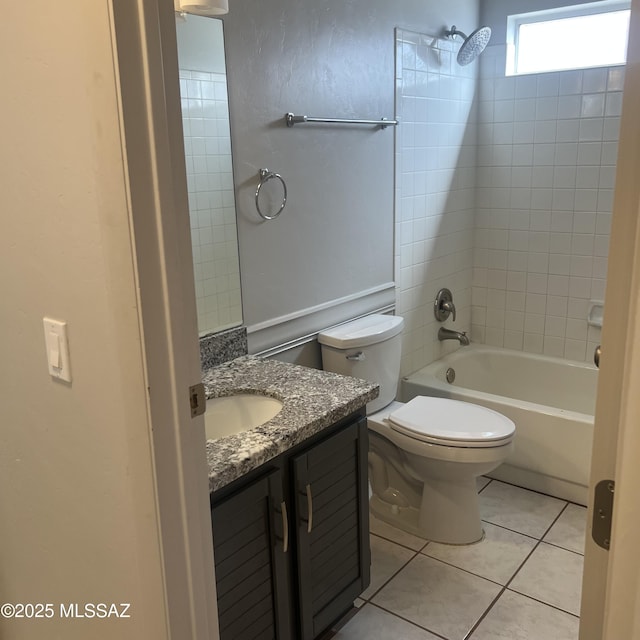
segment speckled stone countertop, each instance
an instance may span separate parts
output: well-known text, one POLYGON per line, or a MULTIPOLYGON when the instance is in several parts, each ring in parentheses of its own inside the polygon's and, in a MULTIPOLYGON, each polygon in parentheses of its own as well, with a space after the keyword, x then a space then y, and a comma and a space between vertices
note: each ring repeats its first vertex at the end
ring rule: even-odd
POLYGON ((233 395, 237 393, 255 393, 274 397, 283 402, 283 408, 273 419, 249 431, 207 442, 207 457, 209 469, 209 484, 211 492, 221 488, 359 409, 378 396, 378 385, 358 379, 273 360, 244 356, 208 370, 203 377, 207 398, 233 395))

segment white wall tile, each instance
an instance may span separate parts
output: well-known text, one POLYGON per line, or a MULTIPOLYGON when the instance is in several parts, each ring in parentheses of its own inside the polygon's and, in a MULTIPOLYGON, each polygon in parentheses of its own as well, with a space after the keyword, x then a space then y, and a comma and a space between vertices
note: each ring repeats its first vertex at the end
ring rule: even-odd
POLYGON ((561 95, 578 94, 582 93, 583 74, 583 70, 575 70, 573 71, 564 72, 559 74, 559 92, 561 95))
POLYGON ((607 90, 607 85, 608 69, 604 68, 597 68, 593 69, 588 69, 583 71, 583 85, 582 89, 584 93, 588 93, 603 92, 607 90))
POLYGON ((543 350, 543 344, 544 340, 543 335, 537 334, 525 333, 523 339, 523 350, 530 353, 535 353, 540 354, 543 350))
POLYGON ((582 100, 580 95, 569 95, 565 96, 560 96, 558 103, 558 108, 557 115, 558 119, 562 120, 575 118, 579 118, 581 114, 582 100))
POLYGON ((620 116, 622 109, 622 92, 615 92, 611 93, 608 93, 606 97, 605 112, 605 116, 620 116))
POLYGON ((527 75, 525 76, 519 76, 515 78, 516 83, 515 94, 515 98, 535 98, 538 94, 537 92, 538 76, 534 75, 527 75))
POLYGON ((596 117, 603 117, 605 114, 605 94, 588 94, 582 96, 581 114, 580 115, 587 118, 596 117))
MULTIPOLYGON (((396 150, 401 159, 396 165, 399 209, 396 227, 397 301, 397 313, 404 314, 407 325, 403 347, 402 374, 422 367, 456 345, 438 343, 436 336, 439 324, 434 321, 431 309, 433 297, 441 286, 448 286, 454 293, 458 318, 455 326, 461 330, 471 329, 473 303, 473 322, 478 324, 473 340, 483 339, 487 319, 486 288, 490 272, 493 285, 506 287, 507 247, 508 237, 474 235, 476 166, 510 166, 513 129, 513 101, 508 99, 515 93, 515 81, 501 82, 497 88, 498 95, 508 98, 497 114, 504 124, 494 126, 496 86, 495 79, 482 83, 480 89, 482 100, 478 109, 474 102, 478 66, 460 67, 452 57, 449 42, 399 29, 398 38, 402 53, 397 59, 396 76, 403 78, 396 86, 396 111, 403 116, 396 150), (478 248, 475 265, 485 264, 474 273, 474 242, 478 248), (487 154, 475 152, 478 140, 487 154), (481 126, 476 128, 477 113, 482 113, 481 126), (407 42, 414 46, 402 47, 407 42)), ((493 194, 490 178, 486 187, 487 205, 504 201, 504 194, 493 194)), ((504 179, 504 187, 510 187, 509 180, 504 179)))
POLYGON ((473 268, 480 271, 473 281, 482 284, 482 295, 475 293, 477 306, 474 323, 475 338, 536 353, 547 353, 571 359, 590 359, 589 346, 600 336, 587 334, 586 317, 589 295, 604 295, 612 203, 624 68, 603 68, 515 77, 515 83, 504 83, 504 70, 494 61, 481 71, 485 104, 479 111, 482 146, 477 165, 492 166, 491 171, 478 170, 476 229, 483 232, 475 240, 488 249, 497 231, 507 228, 506 299, 499 295, 504 275, 488 268, 488 256, 476 245, 473 268), (481 314, 495 304, 492 314, 481 314), (508 119, 513 101, 512 122, 508 119))
POLYGON ((616 67, 608 70, 608 74, 607 91, 622 91, 624 85, 625 71, 625 67, 616 67))

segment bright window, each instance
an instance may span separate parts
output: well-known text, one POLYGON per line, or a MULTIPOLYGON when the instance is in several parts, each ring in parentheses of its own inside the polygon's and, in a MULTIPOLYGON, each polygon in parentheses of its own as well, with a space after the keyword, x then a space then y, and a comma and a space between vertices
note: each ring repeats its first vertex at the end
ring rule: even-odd
POLYGON ((514 75, 623 64, 626 62, 626 55, 630 14, 629 3, 605 1, 552 10, 509 16, 507 27, 507 58, 506 75, 514 75))

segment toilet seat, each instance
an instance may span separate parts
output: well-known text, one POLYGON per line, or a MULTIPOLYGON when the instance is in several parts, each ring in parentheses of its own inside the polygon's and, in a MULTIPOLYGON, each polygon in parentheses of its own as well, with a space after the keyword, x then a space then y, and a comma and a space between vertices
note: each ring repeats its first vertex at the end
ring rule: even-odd
POLYGON ((427 443, 452 447, 478 448, 503 446, 512 440, 515 429, 514 423, 506 416, 485 407, 466 402, 434 397, 419 396, 392 412, 387 418, 391 429, 408 437, 427 443))

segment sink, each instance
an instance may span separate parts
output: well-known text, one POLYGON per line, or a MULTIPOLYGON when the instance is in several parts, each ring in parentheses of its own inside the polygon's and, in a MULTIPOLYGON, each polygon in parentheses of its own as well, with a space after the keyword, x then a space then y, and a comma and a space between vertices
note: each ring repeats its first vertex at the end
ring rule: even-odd
POLYGON ((207 439, 214 439, 239 433, 253 428, 265 423, 277 415, 283 407, 283 403, 275 398, 254 394, 243 393, 230 396, 208 399, 205 417, 205 430, 207 439))

